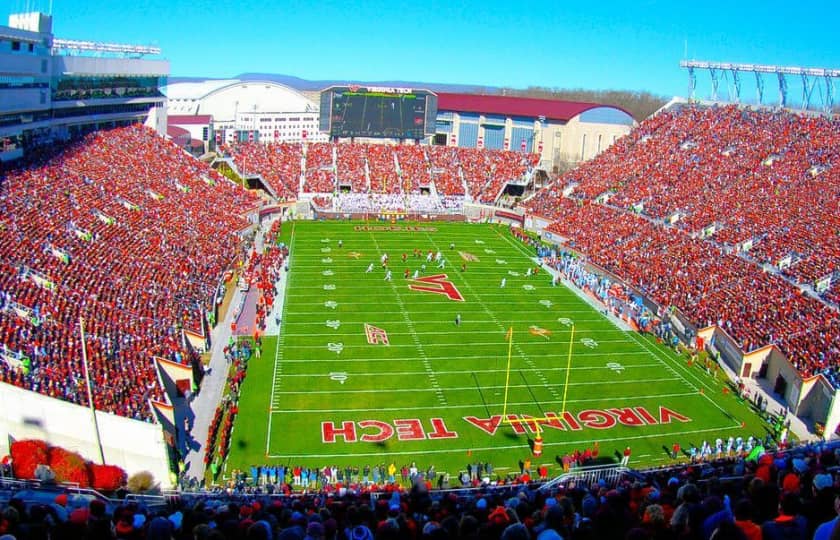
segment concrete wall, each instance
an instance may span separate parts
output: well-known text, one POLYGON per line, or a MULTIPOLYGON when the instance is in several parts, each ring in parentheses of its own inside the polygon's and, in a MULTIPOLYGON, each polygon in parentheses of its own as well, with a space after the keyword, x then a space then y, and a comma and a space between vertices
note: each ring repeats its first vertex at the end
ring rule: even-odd
MULTIPOLYGON (((5 455, 9 453, 9 437, 16 440, 31 438, 44 440, 50 444, 76 451, 89 460, 99 462, 99 455, 91 414, 89 408, 50 398, 0 382, 0 434, 8 435, 0 438, 0 454, 5 455)), ((170 488, 167 448, 164 441, 164 435, 160 425, 125 418, 102 412, 97 412, 97 419, 106 463, 121 466, 129 475, 144 470, 150 471, 162 487, 170 488)))

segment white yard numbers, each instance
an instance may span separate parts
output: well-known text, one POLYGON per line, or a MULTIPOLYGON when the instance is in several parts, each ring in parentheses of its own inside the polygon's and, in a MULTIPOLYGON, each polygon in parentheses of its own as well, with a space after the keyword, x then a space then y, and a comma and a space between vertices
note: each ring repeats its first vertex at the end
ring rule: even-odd
POLYGON ((497 253, 493 250, 485 247, 484 252, 487 254, 491 255, 497 253))
POLYGON ((531 291, 535 290, 535 288, 534 286, 529 284, 525 284, 524 286, 523 284, 523 289, 527 291, 531 291))
POLYGON ((333 271, 328 269, 329 270, 326 270, 322 271, 322 275, 325 276, 333 276, 334 274, 334 272, 333 271))
POLYGON ((573 325, 574 324, 572 320, 568 318, 563 317, 559 318, 558 317, 558 322, 564 326, 568 327, 573 325))
POLYGON ((551 308, 552 304, 553 305, 552 301, 547 299, 542 299, 544 300, 540 300, 539 303, 547 308, 551 308))
POLYGON ((330 352, 334 352, 338 355, 342 352, 344 347, 343 343, 339 342, 338 343, 330 342, 327 344, 327 348, 330 352))
POLYGON ((347 380, 348 376, 346 372, 330 372, 328 377, 332 380, 337 381, 341 384, 343 384, 347 380))
POLYGON ((325 258, 322 258, 321 261, 324 264, 331 264, 333 261, 333 259, 329 257, 325 258))
POLYGON ((606 364, 607 368, 619 374, 625 369, 624 366, 619 363, 615 362, 610 362, 606 364))
POLYGON ((521 273, 517 271, 509 270, 508 273, 508 275, 515 277, 521 276, 521 273))
POLYGON ((322 240, 321 238, 321 243, 329 243, 330 241, 330 239, 328 238, 323 238, 322 240))
POLYGON ((582 338, 580 341, 583 345, 591 349, 595 349, 598 345, 597 341, 591 338, 582 338))
POLYGON ((325 323, 326 326, 332 329, 337 330, 340 326, 341 325, 340 320, 327 320, 325 323))
POLYGON ((336 289, 336 288, 335 284, 325 284, 323 287, 324 291, 325 290, 331 291, 336 289))
POLYGON ((335 310, 338 305, 338 303, 334 301, 330 300, 325 302, 324 301, 324 306, 330 309, 331 309, 335 310))
POLYGON ((321 252, 324 253, 329 253, 331 252, 331 248, 329 247, 323 247, 325 248, 321 248, 321 252))
POLYGON ((483 245, 485 242, 483 240, 477 239, 476 238, 475 243, 479 245, 483 245))
POLYGON ((503 259, 496 259, 495 263, 496 262, 499 265, 506 265, 507 263, 507 261, 503 259))

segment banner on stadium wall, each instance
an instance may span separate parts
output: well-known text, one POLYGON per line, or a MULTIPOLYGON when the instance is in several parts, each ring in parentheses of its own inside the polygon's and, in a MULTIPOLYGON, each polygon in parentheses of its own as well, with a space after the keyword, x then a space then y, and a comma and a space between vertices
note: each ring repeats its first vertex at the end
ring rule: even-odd
POLYGON ((783 270, 789 267, 792 263, 792 257, 791 255, 787 255, 777 261, 776 266, 781 270, 783 270))
POLYGON ((748 239, 741 244, 740 250, 744 252, 749 251, 753 246, 753 239, 748 239))
POLYGON ((715 223, 707 226, 703 228, 701 232, 701 236, 702 238, 706 238, 711 236, 717 231, 715 223))

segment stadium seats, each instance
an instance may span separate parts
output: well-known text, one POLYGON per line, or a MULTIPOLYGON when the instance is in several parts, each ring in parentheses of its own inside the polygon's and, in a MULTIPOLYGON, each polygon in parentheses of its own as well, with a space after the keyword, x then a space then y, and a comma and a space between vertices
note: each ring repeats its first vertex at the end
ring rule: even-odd
POLYGON ((53 158, 9 171, 2 180, 0 203, 0 341, 6 361, 0 362, 0 380, 75 403, 86 403, 80 347, 79 318, 85 319, 91 377, 96 388, 94 399, 99 409, 134 418, 149 419, 148 397, 163 398, 151 357, 157 356, 185 364, 189 359, 181 347, 180 328, 202 333, 202 321, 220 279, 236 258, 239 248, 238 232, 249 225, 243 214, 258 207, 258 200, 152 132, 137 126, 94 133, 53 158))
MULTIPOLYGON (((837 311, 807 296, 782 277, 765 272, 759 264, 774 264, 788 255, 792 264, 781 273, 795 282, 809 284, 838 270, 838 217, 836 201, 840 199, 840 156, 836 150, 840 135, 839 122, 787 113, 756 112, 734 107, 683 107, 657 114, 599 156, 558 179, 525 204, 530 211, 553 221, 548 230, 570 239, 570 245, 591 257, 593 262, 626 279, 662 305, 679 307, 698 326, 717 325, 727 331, 746 352, 771 343, 777 345, 805 377, 821 373, 835 381, 840 353, 840 318, 837 311), (561 197, 565 187, 574 187, 572 198, 561 197), (754 244, 741 255, 737 250, 748 240, 754 244), (710 236, 700 233, 712 226, 716 229, 710 236), (592 204, 596 199, 609 201, 606 205, 592 204)), ((832 300, 831 288, 825 298, 832 300)))
POLYGON ((235 145, 231 149, 232 156, 240 172, 246 175, 258 174, 264 179, 270 189, 282 200, 293 200, 297 198, 301 173, 302 150, 300 144, 280 143, 259 143, 248 142, 235 145))

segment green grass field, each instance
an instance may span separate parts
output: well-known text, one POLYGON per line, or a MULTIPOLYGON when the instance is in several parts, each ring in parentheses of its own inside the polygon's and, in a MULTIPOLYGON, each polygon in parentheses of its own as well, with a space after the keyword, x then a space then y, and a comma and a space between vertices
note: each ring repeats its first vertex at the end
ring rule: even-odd
POLYGON ((502 413, 547 418, 568 411, 567 421, 555 420, 541 424, 545 446, 541 460, 558 471, 555 456, 600 443, 602 457, 631 446, 631 466, 653 466, 672 462, 666 452, 676 440, 684 447, 719 437, 765 435, 764 424, 747 405, 723 391, 724 383, 648 337, 622 330, 577 294, 561 285, 553 288, 545 271, 526 278, 526 268, 534 265, 530 252, 501 226, 436 223, 415 225, 429 230, 408 232, 356 230, 365 224, 341 222, 301 222, 284 224, 283 236, 291 251, 281 336, 265 338, 262 358, 250 361, 242 392, 226 470, 264 463, 300 464, 310 466, 415 462, 422 469, 433 463, 438 471, 454 473, 477 461, 492 462, 499 473, 516 470, 518 461, 531 455, 529 441, 534 440, 534 425, 502 423, 502 413), (464 299, 457 301, 444 294, 409 289, 410 284, 439 289, 443 286, 403 279, 403 269, 418 270, 425 260, 412 257, 413 249, 441 251, 447 263, 443 271, 428 263, 420 277, 444 273, 464 299), (385 330, 389 344, 367 342, 365 324, 385 330), (381 253, 389 254, 394 277, 389 283, 379 263, 381 253), (509 345, 505 332, 512 326, 511 371, 506 371, 509 345), (461 271, 462 251, 478 258, 461 271))

